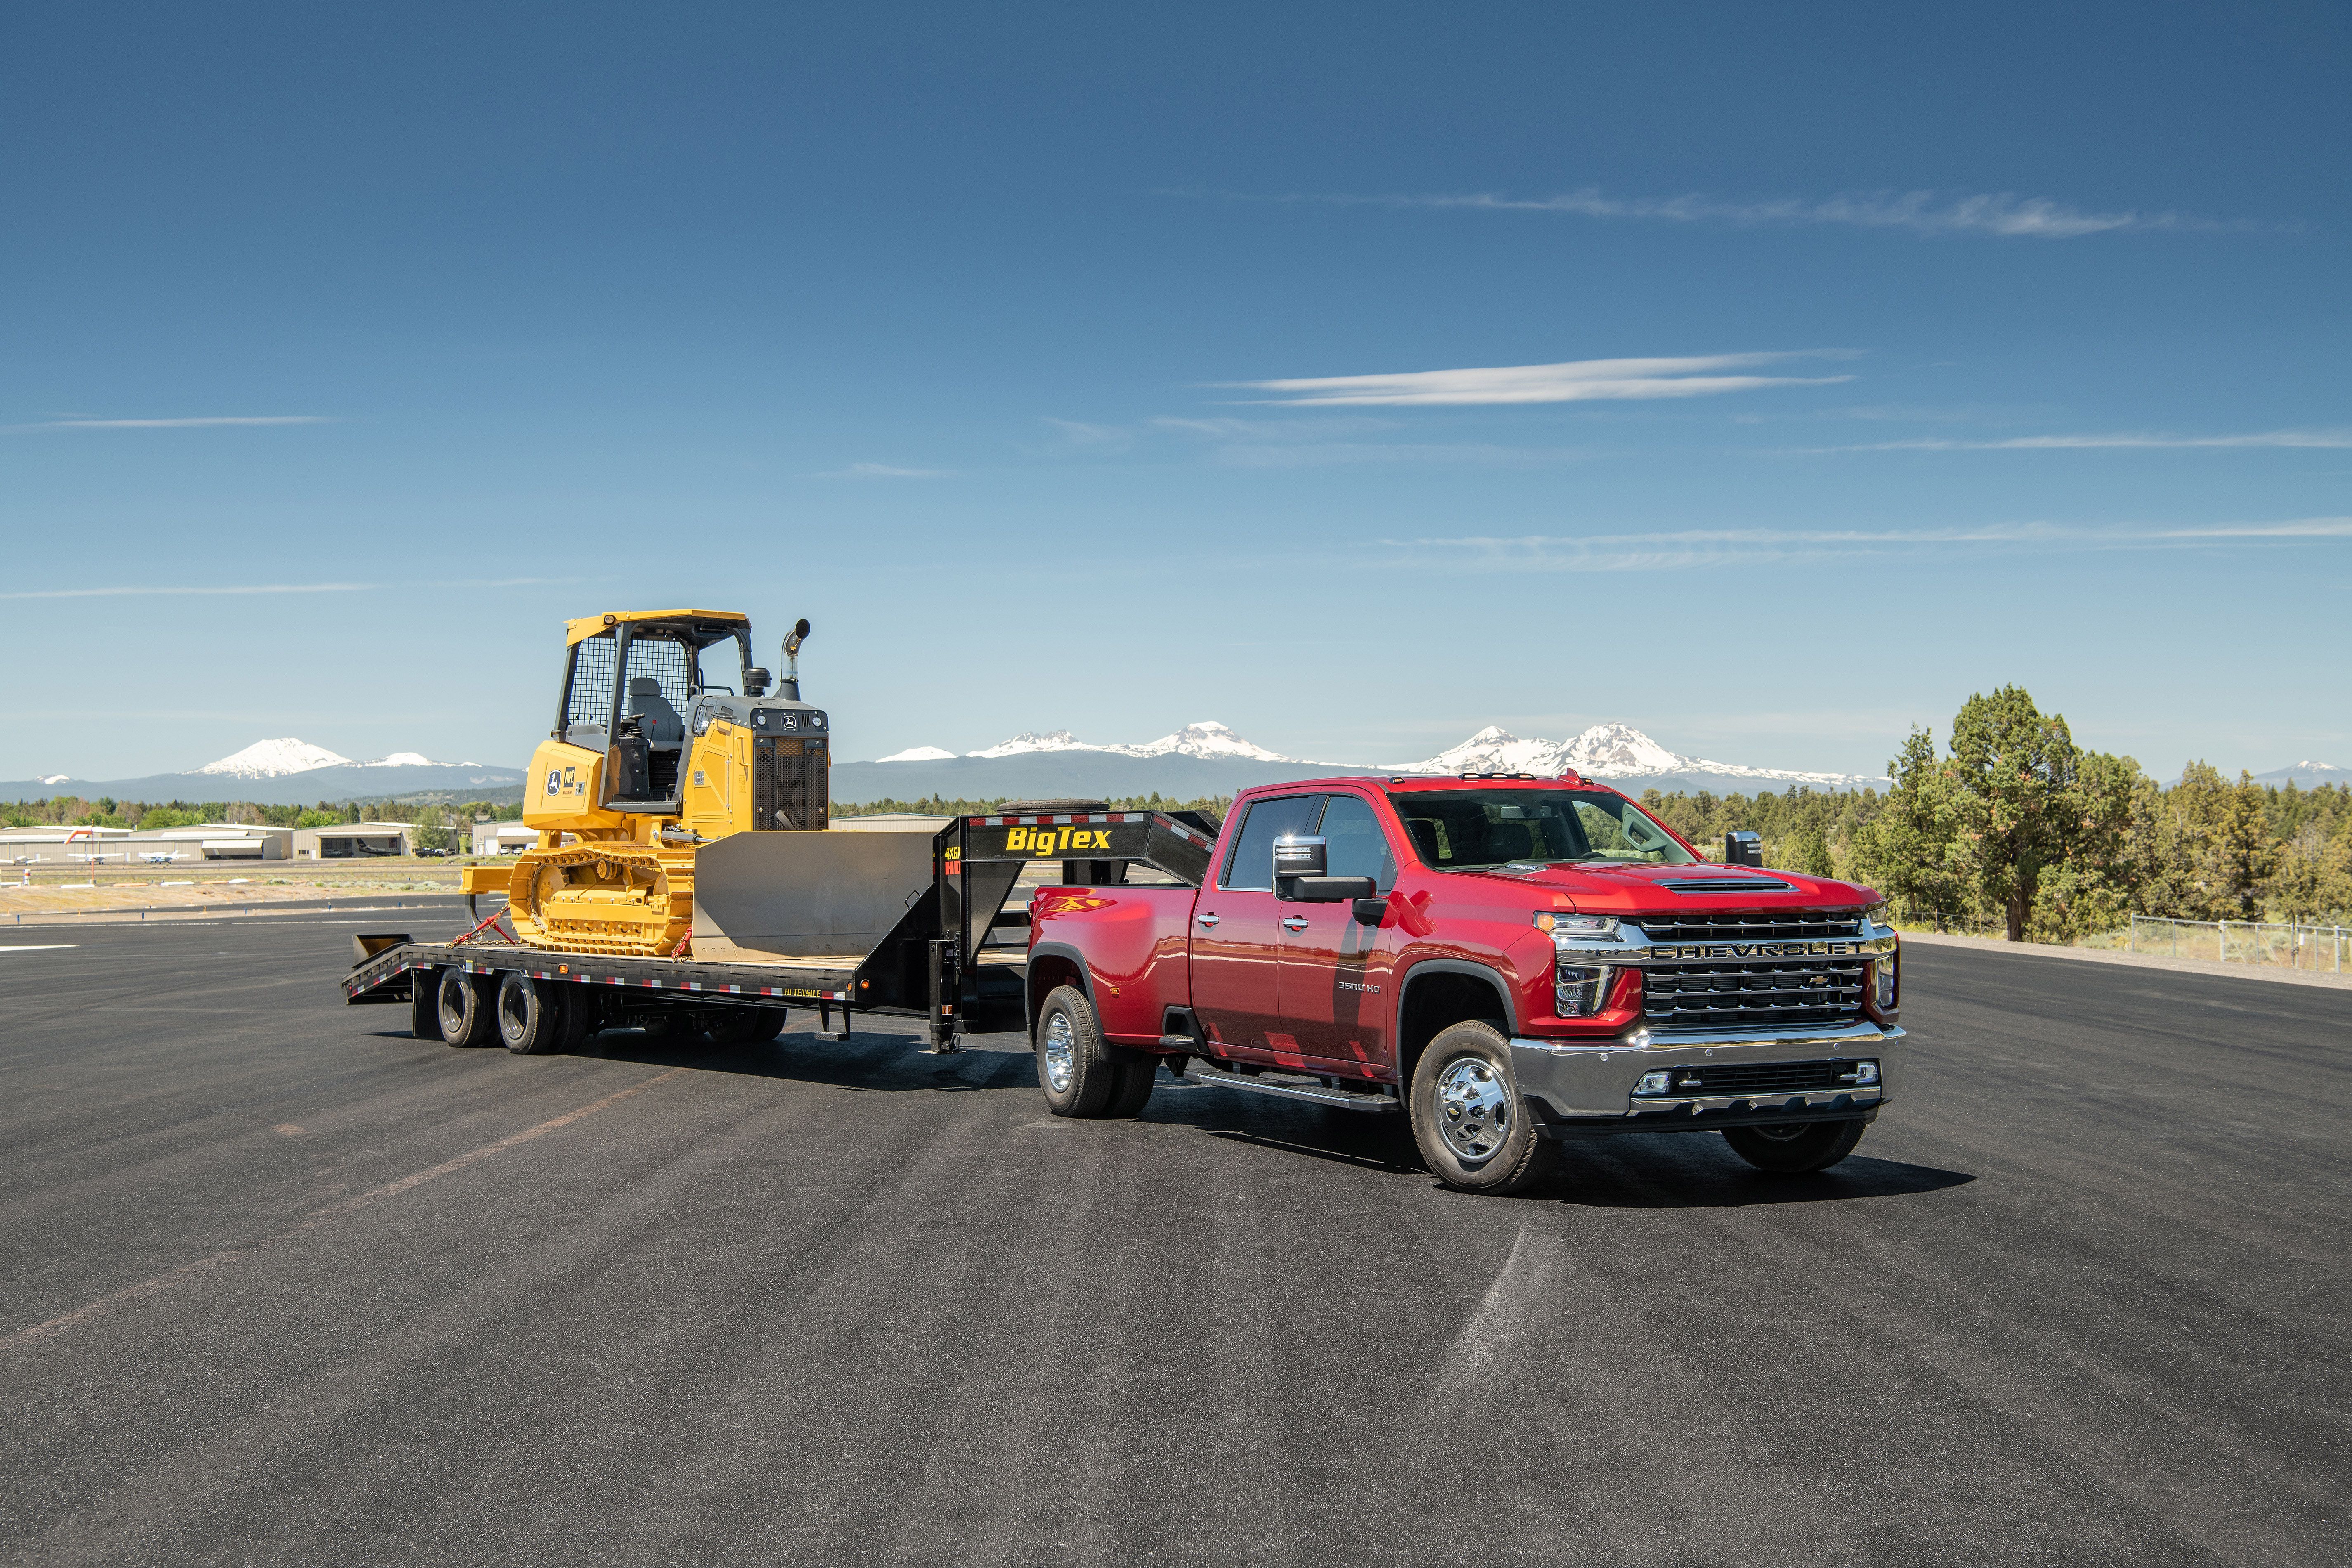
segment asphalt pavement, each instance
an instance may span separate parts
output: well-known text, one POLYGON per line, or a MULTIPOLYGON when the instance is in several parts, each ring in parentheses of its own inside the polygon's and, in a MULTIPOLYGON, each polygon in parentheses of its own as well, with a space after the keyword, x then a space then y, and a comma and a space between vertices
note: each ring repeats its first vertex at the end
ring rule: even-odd
POLYGON ((2351 997, 2328 991, 1934 947, 1908 955, 1906 1019, 1919 1047, 1906 1089, 1842 1167, 1796 1180, 1753 1173, 1711 1134, 1570 1146, 1560 1188, 1528 1201, 1463 1196, 1437 1186, 1387 1121, 1165 1081, 1139 1123, 1073 1123, 1046 1115, 1025 1051, 923 1056, 908 1027, 872 1020, 846 1045, 814 1042, 803 1014, 772 1047, 688 1049, 615 1033, 581 1055, 525 1058, 409 1039, 405 1007, 345 1007, 335 986, 358 921, 292 919, 8 934, 0 968, 0 1561, 33 1563, 571 1564, 825 1563, 2332 1563, 2347 1560, 2351 997))

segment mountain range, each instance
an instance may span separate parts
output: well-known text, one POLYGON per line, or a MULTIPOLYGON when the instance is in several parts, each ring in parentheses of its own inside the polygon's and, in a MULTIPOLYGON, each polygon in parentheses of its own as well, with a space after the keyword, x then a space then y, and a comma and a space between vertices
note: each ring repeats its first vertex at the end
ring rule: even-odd
POLYGON ((1079 742, 1068 730, 1026 732, 991 747, 960 755, 932 745, 911 748, 871 763, 837 763, 833 773, 835 797, 845 800, 1074 796, 1112 798, 1155 793, 1184 799, 1229 793, 1248 785, 1335 773, 1449 774, 1469 772, 1512 772, 1553 776, 1570 769, 1626 788, 1727 792, 1802 786, 1832 790, 1885 786, 1875 776, 1758 768, 1676 753, 1627 723, 1598 724, 1566 741, 1522 738, 1492 725, 1430 758, 1397 763, 1339 763, 1291 757, 1245 740, 1223 723, 1204 720, 1140 745, 1079 742))
MULTIPOLYGON (((1886 780, 1868 775, 1760 768, 1676 753, 1627 723, 1600 723, 1566 741, 1523 738, 1491 725, 1427 759, 1389 763, 1332 763, 1291 757, 1248 741, 1223 723, 1204 720, 1143 744, 1079 742, 1069 730, 1024 732, 986 749, 961 754, 935 746, 915 746, 873 762, 836 763, 831 777, 834 798, 853 803, 891 798, 1118 798, 1155 793, 1181 800, 1226 794, 1250 785, 1337 773, 1390 775, 1506 772, 1553 776, 1570 769, 1637 794, 1643 789, 1745 793, 1801 787, 1832 790, 1885 787, 1886 780)), ((0 800, 42 798, 61 793, 149 801, 236 798, 273 805, 438 795, 447 799, 510 798, 524 782, 522 770, 467 762, 444 763, 411 751, 358 762, 290 736, 259 742, 190 772, 99 782, 57 774, 0 784, 0 800)), ((2308 760, 2255 776, 2268 785, 2352 784, 2352 770, 2308 760)))
POLYGON ((397 752, 379 758, 357 762, 291 736, 261 741, 193 771, 127 779, 86 782, 62 773, 0 784, 0 799, 34 799, 70 791, 86 798, 101 796, 152 802, 236 799, 261 805, 299 805, 418 795, 445 795, 460 801, 520 788, 523 771, 465 762, 442 763, 415 752, 397 752))

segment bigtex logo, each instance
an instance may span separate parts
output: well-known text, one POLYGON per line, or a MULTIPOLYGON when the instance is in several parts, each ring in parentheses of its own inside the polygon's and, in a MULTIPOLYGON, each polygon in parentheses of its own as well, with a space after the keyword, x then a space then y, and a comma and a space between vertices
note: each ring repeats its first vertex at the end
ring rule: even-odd
POLYGON ((1015 826, 1008 830, 1005 847, 1008 852, 1024 850, 1042 858, 1060 852, 1108 851, 1110 836, 1108 830, 1092 830, 1064 826, 1057 828, 1049 826, 1032 828, 1015 826))

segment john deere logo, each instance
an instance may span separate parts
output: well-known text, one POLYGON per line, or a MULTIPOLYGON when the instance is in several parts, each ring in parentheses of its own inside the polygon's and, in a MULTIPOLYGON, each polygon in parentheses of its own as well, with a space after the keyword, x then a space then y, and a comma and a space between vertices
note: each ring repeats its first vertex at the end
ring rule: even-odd
POLYGON ((546 786, 546 793, 552 795, 560 792, 562 782, 562 769, 551 769, 547 776, 546 786))

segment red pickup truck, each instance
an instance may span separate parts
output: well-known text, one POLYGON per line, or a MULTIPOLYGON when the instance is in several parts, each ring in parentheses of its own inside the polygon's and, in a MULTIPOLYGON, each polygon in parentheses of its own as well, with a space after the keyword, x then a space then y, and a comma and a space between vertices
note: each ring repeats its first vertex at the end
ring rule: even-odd
MULTIPOLYGON (((1450 1185, 1489 1194, 1527 1190, 1548 1176, 1563 1140, 1634 1132, 1719 1131, 1740 1157, 1770 1173, 1818 1171, 1845 1157, 1893 1092, 1902 1062, 1898 940, 1873 890, 1748 864, 1715 863, 1623 794, 1575 776, 1339 777, 1256 788, 1239 795, 1219 830, 1198 886, 1046 886, 1031 896, 1025 1008, 1048 1105, 1065 1117, 1132 1116, 1143 1108, 1163 1063, 1185 1079, 1407 1119, 1428 1167, 1450 1185)), ((1754 861, 1752 835, 1734 835, 1727 858, 1754 861)))

